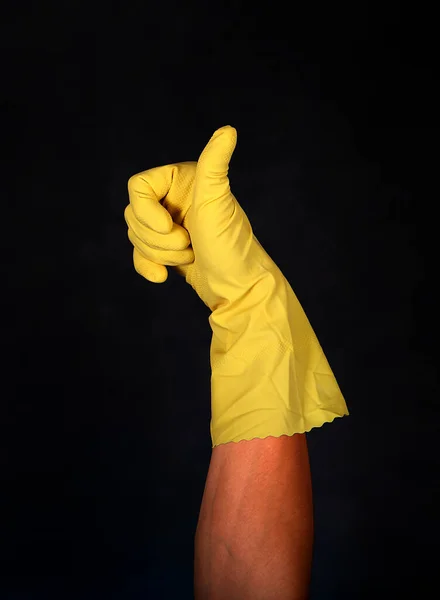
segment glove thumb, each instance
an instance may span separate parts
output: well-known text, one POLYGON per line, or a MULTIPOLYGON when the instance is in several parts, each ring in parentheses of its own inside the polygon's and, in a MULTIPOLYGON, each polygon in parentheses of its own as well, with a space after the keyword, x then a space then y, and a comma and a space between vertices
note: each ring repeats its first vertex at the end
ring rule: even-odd
POLYGON ((228 176, 229 164, 237 142, 237 133, 236 129, 228 125, 216 130, 201 154, 197 164, 195 180, 195 191, 193 200, 196 210, 213 203, 215 208, 220 208, 219 204, 225 204, 225 208, 229 205, 232 198, 230 191, 230 186, 228 176))

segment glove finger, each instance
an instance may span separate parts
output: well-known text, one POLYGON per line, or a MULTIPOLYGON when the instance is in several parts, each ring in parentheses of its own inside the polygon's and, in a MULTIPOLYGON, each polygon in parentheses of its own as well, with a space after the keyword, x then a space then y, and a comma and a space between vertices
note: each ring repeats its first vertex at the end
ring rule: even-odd
POLYGON ((169 168, 163 168, 159 167, 133 175, 128 182, 128 190, 130 203, 136 216, 137 220, 156 232, 166 234, 171 231, 173 222, 171 216, 164 206, 160 203, 161 199, 165 197, 169 190, 172 182, 173 170, 169 168))
POLYGON ((226 207, 232 207, 230 185, 228 176, 229 164, 237 142, 237 130, 229 125, 216 130, 200 155, 197 166, 195 184, 197 192, 195 195, 195 204, 197 208, 214 203, 214 207, 221 200, 226 200, 226 207))
POLYGON ((157 232, 143 224, 136 218, 132 207, 129 203, 124 212, 124 217, 128 227, 132 229, 136 236, 144 243, 153 248, 168 250, 182 250, 186 248, 190 245, 190 238, 187 230, 174 222, 171 232, 166 234, 162 234, 157 232))
POLYGON ((139 252, 141 255, 157 264, 171 266, 194 263, 194 253, 191 247, 181 251, 173 250, 163 250, 150 247, 137 237, 133 230, 129 227, 128 234, 129 239, 133 245, 139 252))
POLYGON ((168 277, 168 271, 165 266, 156 264, 140 254, 135 247, 133 250, 133 261, 136 272, 149 281, 155 283, 162 283, 166 281, 168 277))

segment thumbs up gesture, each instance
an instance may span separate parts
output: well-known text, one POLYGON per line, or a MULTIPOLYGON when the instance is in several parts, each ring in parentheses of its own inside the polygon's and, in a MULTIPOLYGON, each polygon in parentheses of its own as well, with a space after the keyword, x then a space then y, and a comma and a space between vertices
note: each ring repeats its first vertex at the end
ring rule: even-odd
POLYGON ((248 218, 231 191, 228 176, 229 163, 236 145, 237 133, 233 127, 227 126, 217 130, 210 139, 197 162, 182 163, 155 168, 130 177, 128 186, 130 203, 125 210, 125 218, 128 225, 128 236, 134 247, 134 264, 138 273, 153 282, 164 282, 168 275, 166 266, 174 267, 194 289, 205 304, 212 310, 229 304, 244 294, 271 269, 276 268, 273 262, 255 238, 248 218))

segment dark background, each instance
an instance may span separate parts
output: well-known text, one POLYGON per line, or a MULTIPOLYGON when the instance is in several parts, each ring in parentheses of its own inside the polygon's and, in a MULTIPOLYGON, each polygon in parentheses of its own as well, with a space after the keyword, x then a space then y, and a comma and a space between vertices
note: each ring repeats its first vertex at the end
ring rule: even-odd
POLYGON ((2 399, 0 405, 0 600, 193 598, 193 539, 211 452, 210 420, 209 311, 182 278, 170 270, 168 282, 155 286, 135 273, 122 210, 128 202, 127 181, 132 174, 162 164, 196 159, 215 129, 229 123, 238 129, 238 144, 230 168, 231 187, 249 217, 258 238, 289 280, 315 329, 347 401, 351 415, 308 433, 314 488, 316 535, 311 600, 435 596, 438 546, 438 389, 433 347, 438 300, 435 296, 438 182, 437 46, 434 15, 420 3, 405 9, 398 2, 309 5, 192 2, 58 3, 5 4, 1 20, 2 66, 3 216, 1 224, 2 264, 2 399))

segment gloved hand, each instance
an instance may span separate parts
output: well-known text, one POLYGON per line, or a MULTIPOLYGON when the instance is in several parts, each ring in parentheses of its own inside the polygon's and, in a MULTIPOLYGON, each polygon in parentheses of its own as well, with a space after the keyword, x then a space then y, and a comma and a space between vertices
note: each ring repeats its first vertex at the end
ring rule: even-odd
POLYGON ((164 282, 168 275, 165 265, 172 266, 182 275, 212 312, 209 319, 213 334, 211 347, 212 389, 212 409, 211 432, 213 446, 231 441, 301 433, 348 413, 342 394, 311 326, 296 296, 280 270, 255 238, 247 216, 231 192, 228 177, 229 162, 236 145, 236 130, 228 126, 216 131, 202 153, 197 163, 181 163, 148 170, 130 178, 129 187, 130 203, 125 212, 129 238, 134 246, 134 262, 136 270, 150 281, 164 282))
POLYGON ((128 235, 134 246, 134 262, 136 270, 147 279, 156 282, 164 282, 168 275, 165 265, 172 266, 190 283, 200 297, 211 310, 228 303, 244 293, 255 284, 255 278, 265 273, 264 265, 270 260, 271 268, 277 268, 253 236, 252 228, 247 216, 231 192, 228 177, 229 162, 235 148, 237 136, 234 128, 227 126, 216 131, 200 156, 198 163, 189 162, 152 169, 132 177, 129 182, 130 205, 126 207, 125 216, 129 228, 128 235))

